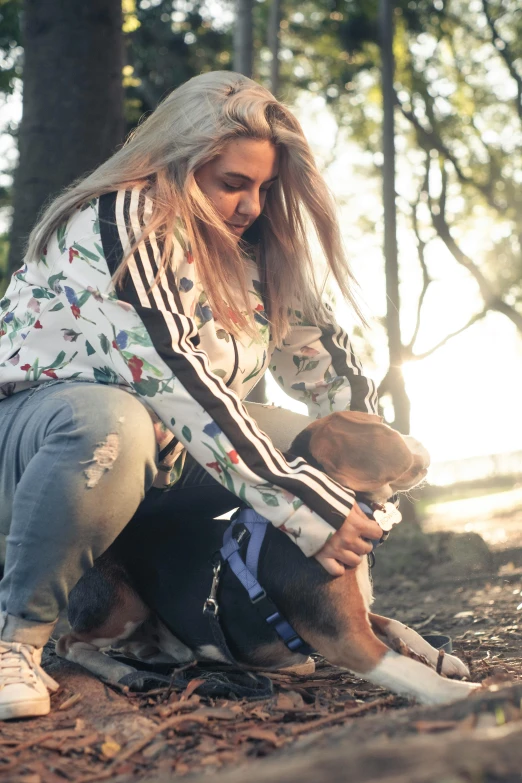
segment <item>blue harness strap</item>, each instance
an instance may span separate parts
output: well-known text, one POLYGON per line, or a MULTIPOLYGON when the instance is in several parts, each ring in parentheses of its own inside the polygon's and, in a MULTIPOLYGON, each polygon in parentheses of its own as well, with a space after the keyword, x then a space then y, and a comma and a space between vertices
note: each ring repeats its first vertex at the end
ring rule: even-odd
POLYGON ((299 635, 285 618, 281 614, 258 581, 258 567, 261 548, 270 522, 251 509, 243 509, 231 523, 225 532, 220 553, 223 561, 228 563, 232 571, 247 591, 251 601, 265 620, 275 631, 288 648, 293 652, 308 655, 314 651, 299 635), (245 531, 250 534, 244 561, 239 550, 244 539, 245 531), (237 537, 233 536, 237 526, 244 526, 237 537))

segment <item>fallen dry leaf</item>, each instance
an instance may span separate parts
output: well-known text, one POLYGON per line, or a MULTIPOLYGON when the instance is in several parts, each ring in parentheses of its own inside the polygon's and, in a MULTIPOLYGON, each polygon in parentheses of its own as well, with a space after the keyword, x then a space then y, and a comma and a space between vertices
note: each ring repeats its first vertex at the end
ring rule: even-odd
POLYGON ((271 743, 275 747, 279 747, 285 744, 285 740, 277 736, 274 732, 267 729, 258 728, 254 728, 243 732, 242 737, 249 739, 264 741, 271 743))
POLYGON ((101 746, 101 751, 105 759, 112 759, 121 751, 121 746, 115 741, 111 738, 107 738, 105 742, 101 746))
POLYGON ((180 697, 180 701, 184 701, 188 700, 191 695, 195 692, 200 685, 204 684, 205 680, 196 678, 190 681, 180 697))

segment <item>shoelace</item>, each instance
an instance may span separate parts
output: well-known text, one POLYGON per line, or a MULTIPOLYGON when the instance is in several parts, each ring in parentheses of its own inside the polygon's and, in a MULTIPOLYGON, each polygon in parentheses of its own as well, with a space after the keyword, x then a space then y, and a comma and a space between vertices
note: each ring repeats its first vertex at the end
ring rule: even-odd
POLYGON ((46 686, 52 690, 57 689, 57 684, 41 667, 38 662, 34 660, 34 648, 20 643, 12 643, 6 644, 0 642, 0 690, 8 685, 24 684, 30 686, 36 685, 39 677, 46 686))

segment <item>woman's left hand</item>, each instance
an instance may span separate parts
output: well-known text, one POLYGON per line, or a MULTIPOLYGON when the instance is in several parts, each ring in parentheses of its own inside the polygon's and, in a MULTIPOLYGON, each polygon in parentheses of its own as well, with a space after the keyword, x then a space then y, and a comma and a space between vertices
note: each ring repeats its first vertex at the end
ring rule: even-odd
POLYGON ((340 576, 344 574, 345 566, 354 567, 360 564, 363 556, 370 553, 373 547, 369 540, 379 540, 382 536, 382 529, 375 521, 367 517, 356 503, 341 527, 327 541, 323 547, 315 556, 319 563, 333 576, 340 576))

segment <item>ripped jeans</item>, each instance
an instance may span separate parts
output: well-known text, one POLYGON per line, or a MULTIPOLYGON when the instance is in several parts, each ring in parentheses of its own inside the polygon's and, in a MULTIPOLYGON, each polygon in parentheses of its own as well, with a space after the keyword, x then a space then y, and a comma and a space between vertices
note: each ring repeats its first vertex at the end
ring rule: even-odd
MULTIPOLYGON (((146 409, 134 395, 116 387, 84 382, 50 382, 0 401, 0 534, 6 540, 4 574, 0 582, 0 639, 42 646, 49 638, 59 613, 67 606, 68 594, 82 575, 111 544, 131 519, 145 518, 151 511, 163 513, 174 523, 190 524, 190 514, 220 515, 236 507, 239 500, 188 456, 180 480, 169 491, 150 489, 156 475, 157 448, 152 421, 146 409)), ((292 439, 309 421, 306 417, 266 406, 249 404, 248 409, 279 448, 286 449, 292 439)))

